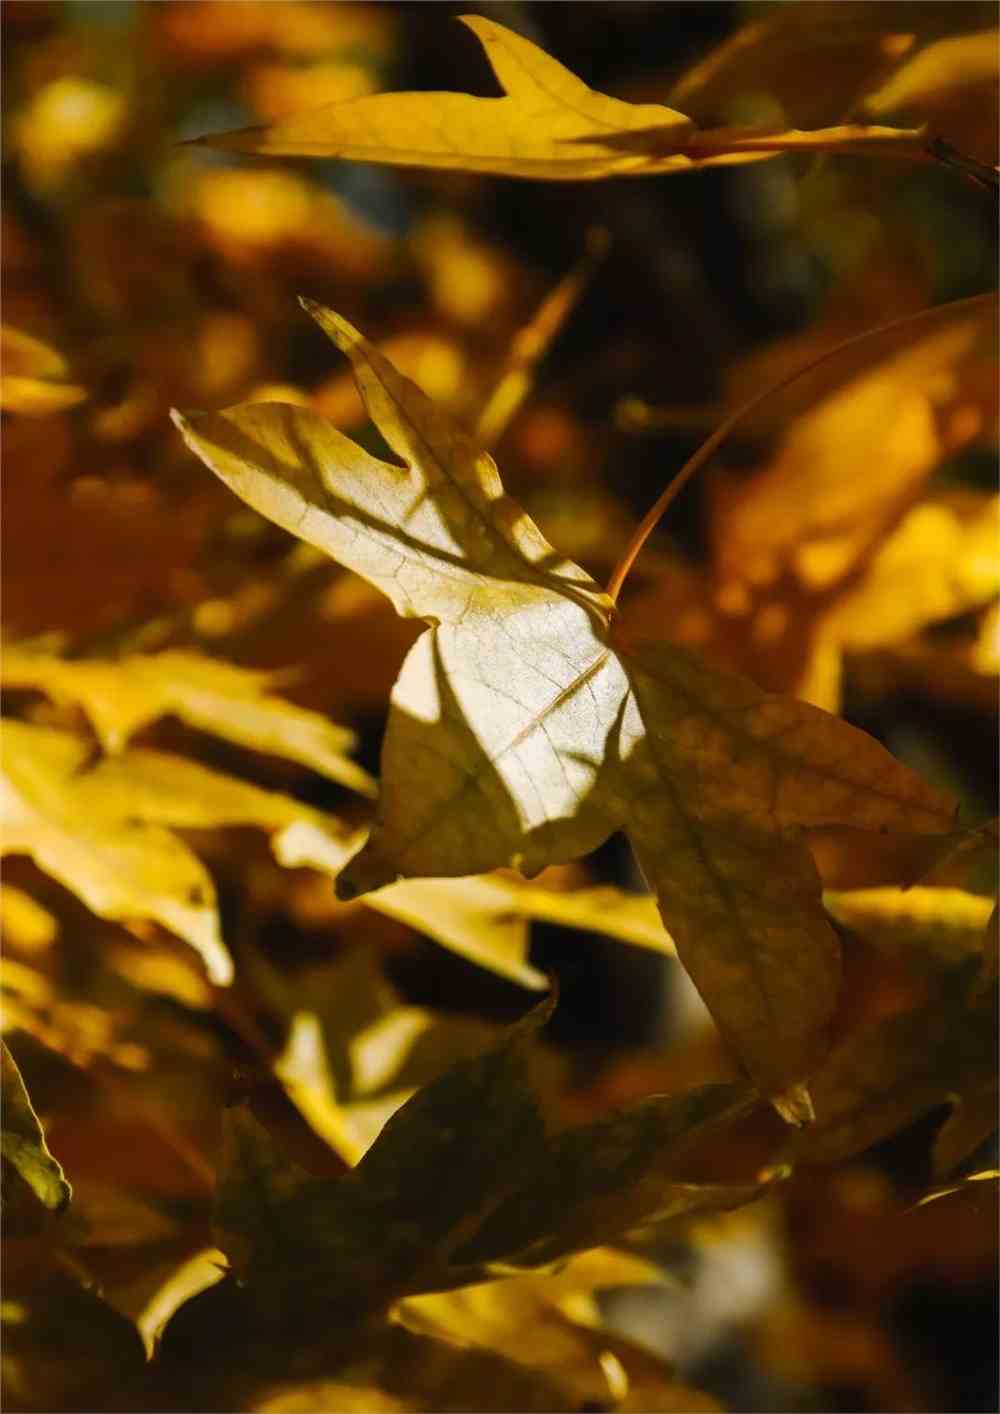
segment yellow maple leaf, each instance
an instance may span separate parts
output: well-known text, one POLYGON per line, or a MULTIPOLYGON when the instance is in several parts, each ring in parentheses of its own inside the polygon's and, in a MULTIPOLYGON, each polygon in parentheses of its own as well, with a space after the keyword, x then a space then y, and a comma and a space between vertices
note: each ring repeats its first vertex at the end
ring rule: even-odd
POLYGON ((13 645, 4 648, 2 678, 8 687, 36 686, 58 701, 78 702, 89 716, 106 752, 120 752, 131 735, 159 717, 173 713, 190 725, 246 747, 293 760, 365 795, 376 794, 372 778, 346 755, 356 743, 353 732, 267 691, 282 675, 252 670, 210 659, 200 654, 176 650, 127 656, 116 660, 66 659, 52 654, 13 645))
POLYGON ((760 1085, 795 1119, 810 1114, 802 1082, 820 1055, 837 988, 838 946, 821 909, 818 876, 801 831, 833 825, 939 833, 951 823, 951 805, 864 734, 810 706, 763 693, 744 680, 712 670, 691 653, 659 643, 629 644, 615 635, 610 600, 582 569, 557 555, 522 509, 504 493, 494 461, 344 320, 316 305, 305 306, 350 358, 370 413, 404 466, 377 460, 307 409, 268 403, 175 420, 193 451, 251 506, 370 580, 401 612, 432 624, 412 647, 397 680, 383 752, 383 788, 375 830, 337 882, 341 897, 350 897, 406 876, 456 876, 510 864, 529 874, 592 850, 616 828, 626 828, 655 891, 670 935, 724 1034, 760 1085))
POLYGON ((791 150, 904 149, 911 152, 924 141, 921 131, 852 125, 809 131, 734 128, 702 131, 684 114, 659 104, 634 105, 599 93, 530 41, 489 19, 474 15, 459 17, 481 42, 506 96, 483 99, 460 93, 402 93, 365 96, 292 116, 271 126, 209 136, 195 141, 238 151, 290 156, 334 157, 395 165, 481 172, 532 179, 577 180, 681 171, 707 165, 753 161, 791 150))

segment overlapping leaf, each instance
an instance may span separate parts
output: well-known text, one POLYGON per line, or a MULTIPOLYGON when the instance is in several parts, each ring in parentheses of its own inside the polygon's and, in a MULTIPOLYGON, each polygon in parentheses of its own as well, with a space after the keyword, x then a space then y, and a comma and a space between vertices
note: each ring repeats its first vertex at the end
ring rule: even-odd
POLYGON ((456 93, 403 93, 367 96, 295 115, 269 127, 211 136, 201 141, 234 150, 272 155, 330 157, 407 166, 473 171, 545 180, 577 180, 689 170, 701 166, 758 160, 786 150, 919 149, 920 131, 851 125, 806 132, 741 129, 701 130, 682 113, 658 104, 634 105, 597 93, 545 52, 515 32, 479 15, 461 18, 482 43, 506 97, 487 99, 456 93))
POLYGON ((4 650, 2 672, 7 687, 38 687, 57 700, 79 703, 90 718, 106 752, 120 752, 131 735, 163 715, 174 713, 190 725, 246 747, 296 761, 366 795, 375 794, 373 781, 348 755, 355 743, 354 733, 267 691, 279 675, 242 668, 189 652, 169 651, 106 661, 63 658, 10 645, 4 650))
POLYGON ((804 704, 770 697, 746 682, 711 670, 691 654, 662 644, 617 643, 609 601, 583 570, 557 556, 522 510, 504 494, 494 462, 340 317, 312 306, 315 317, 351 359, 369 411, 405 467, 371 458, 307 409, 270 403, 177 420, 191 448, 251 506, 381 587, 401 614, 422 616, 434 626, 413 645, 396 684, 383 755, 383 786, 376 829, 339 879, 341 897, 377 888, 401 876, 466 874, 512 864, 529 874, 592 849, 617 828, 626 828, 656 892, 667 928, 728 1041, 768 1094, 790 1093, 784 1108, 797 1119, 808 1115, 808 1100, 798 1087, 818 1058, 837 987, 837 944, 820 910, 818 878, 800 830, 831 825, 937 832, 948 828, 949 804, 863 734, 804 704))
POLYGON ((487 1279, 494 1264, 534 1266, 613 1240, 671 1208, 670 1216, 720 1205, 719 1189, 671 1188, 670 1176, 679 1159, 709 1135, 751 1111, 757 1096, 746 1085, 711 1085, 674 1097, 655 1097, 597 1124, 550 1135, 528 1073, 532 1040, 553 1010, 549 1001, 520 1021, 492 1051, 460 1063, 417 1093, 393 1115, 357 1167, 341 1180, 318 1182, 289 1162, 253 1117, 238 1109, 229 1116, 217 1211, 219 1240, 263 1315, 292 1320, 307 1300, 314 1318, 339 1310, 357 1320, 383 1313, 390 1303, 408 1295, 450 1289, 487 1279))
MULTIPOLYGON (((416 879, 400 881, 364 896, 369 907, 414 927, 454 952, 518 984, 541 991, 546 986, 544 975, 528 963, 529 921, 536 920, 587 930, 673 957, 675 949, 659 918, 654 901, 649 896, 630 894, 611 886, 557 892, 510 874, 455 879, 416 879)), ((275 854, 288 867, 309 866, 337 878, 353 852, 352 841, 337 840, 329 831, 304 819, 284 830, 275 840, 275 854)))
POLYGON ((136 750, 92 763, 89 744, 72 734, 6 719, 3 725, 3 853, 30 854, 41 867, 73 891, 99 916, 119 920, 152 919, 187 941, 201 955, 211 980, 223 986, 232 979, 232 962, 221 936, 214 885, 208 872, 191 849, 167 827, 200 829, 245 823, 279 831, 304 819, 335 837, 348 837, 335 820, 287 798, 166 753, 136 750))

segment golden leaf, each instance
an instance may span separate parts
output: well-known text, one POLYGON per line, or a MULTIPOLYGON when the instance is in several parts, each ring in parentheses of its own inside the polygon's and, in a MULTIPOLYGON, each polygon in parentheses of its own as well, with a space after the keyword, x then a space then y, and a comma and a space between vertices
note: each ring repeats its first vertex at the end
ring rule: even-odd
POLYGON ((233 150, 271 155, 329 157, 396 165, 481 172, 532 179, 575 180, 681 171, 712 164, 753 161, 791 150, 912 149, 923 141, 920 131, 846 125, 812 132, 727 129, 700 131, 684 114, 658 104, 634 105, 596 92, 529 40, 487 18, 471 15, 460 18, 482 43, 506 97, 480 98, 458 93, 402 93, 367 96, 294 115, 272 126, 210 136, 196 141, 233 150))
POLYGON ((208 872, 185 843, 164 826, 194 829, 244 824, 277 831, 272 845, 280 857, 281 832, 307 820, 318 838, 327 838, 346 855, 354 837, 334 819, 276 792, 270 792, 179 757, 153 751, 133 750, 92 763, 90 745, 73 734, 5 719, 3 726, 4 794, 4 853, 29 853, 43 869, 73 891, 99 916, 115 920, 152 919, 187 941, 202 956, 211 982, 224 986, 232 979, 232 962, 220 933, 214 885, 208 872))
POLYGON ((0 357, 3 371, 0 375, 0 407, 8 411, 34 416, 45 416, 75 406, 86 398, 86 390, 69 380, 67 364, 63 356, 46 344, 20 330, 5 325, 0 327, 0 357))
MULTIPOLYGON (((0 1039, 0 1061, 2 1065, 2 1156, 19 1175, 43 1207, 58 1212, 69 1203, 72 1191, 60 1165, 48 1149, 40 1122, 32 1106, 18 1067, 5 1043, 0 1039)), ((11 1226, 8 1213, 7 1231, 10 1236, 18 1235, 17 1225, 11 1226)))
POLYGON ((356 743, 353 733, 328 721, 323 716, 268 693, 267 688, 282 675, 251 670, 178 650, 105 661, 63 658, 10 645, 3 654, 2 677, 8 687, 37 687, 57 700, 79 703, 88 715, 106 752, 120 752, 132 734, 161 716, 175 714, 190 725, 249 748, 293 760, 368 796, 376 794, 372 779, 346 755, 356 743))
POLYGON ((416 640, 396 682, 383 754, 383 783, 376 829, 337 881, 340 897, 349 898, 406 876, 471 874, 510 864, 529 875, 592 850, 617 828, 625 828, 656 891, 665 925, 727 1040, 763 1089, 797 1120, 810 1114, 802 1083, 820 1055, 837 988, 838 949, 820 905, 818 876, 800 831, 838 824, 869 830, 944 831, 952 820, 950 804, 862 733, 806 704, 771 696, 675 647, 622 642, 612 629, 612 604, 585 571, 557 555, 522 509, 505 495, 493 461, 342 318, 313 304, 309 311, 351 359, 365 403, 403 467, 371 457, 307 409, 268 403, 176 420, 191 448, 249 505, 370 580, 406 616, 420 616, 433 626, 416 640))

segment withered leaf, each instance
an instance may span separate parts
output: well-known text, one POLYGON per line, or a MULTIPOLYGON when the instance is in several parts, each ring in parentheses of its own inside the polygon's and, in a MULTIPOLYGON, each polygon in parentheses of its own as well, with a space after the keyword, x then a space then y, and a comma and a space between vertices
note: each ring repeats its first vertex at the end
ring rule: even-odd
POLYGON ((915 149, 923 139, 919 130, 848 125, 809 132, 742 129, 701 130, 682 113, 658 104, 633 105, 596 92, 545 52, 520 35, 480 15, 460 17, 482 43, 506 97, 479 98, 459 93, 404 93, 364 96, 291 116, 269 127, 214 135, 198 141, 233 150, 271 155, 332 157, 405 166, 472 171, 533 179, 576 180, 682 171, 701 166, 758 160, 789 150, 915 149))
POLYGON ((800 831, 837 824, 872 830, 943 831, 951 821, 950 804, 864 734, 812 707, 763 693, 748 682, 714 670, 686 651, 659 643, 628 644, 615 635, 610 601, 583 570, 556 554, 521 508, 504 494, 494 462, 343 319, 312 304, 309 311, 351 359, 370 413, 404 468, 369 456, 308 409, 268 403, 176 420, 192 449, 251 506, 381 587, 403 616, 421 616, 434 626, 412 646, 393 692, 376 829, 337 881, 341 898, 379 887, 402 876, 463 875, 510 864, 529 874, 592 850, 616 828, 626 829, 656 893, 665 925, 725 1036, 756 1081, 796 1121, 810 1115, 802 1083, 819 1056, 837 985, 839 950, 820 907, 818 876, 800 831))

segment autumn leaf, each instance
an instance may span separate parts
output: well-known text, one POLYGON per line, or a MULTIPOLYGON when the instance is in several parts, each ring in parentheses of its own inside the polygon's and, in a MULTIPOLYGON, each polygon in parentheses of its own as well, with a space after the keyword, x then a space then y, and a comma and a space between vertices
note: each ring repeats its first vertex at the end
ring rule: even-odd
MULTIPOLYGON (((655 1356, 602 1329, 595 1295, 605 1288, 656 1284, 663 1279, 657 1268, 645 1260, 616 1250, 598 1248, 571 1258, 556 1272, 529 1273, 463 1288, 456 1291, 408 1298, 397 1305, 392 1316, 409 1330, 467 1347, 491 1350, 529 1368, 538 1369, 581 1400, 601 1402, 641 1387, 647 1401, 657 1392, 662 1400, 675 1386, 668 1367, 655 1356), (619 1370, 625 1379, 614 1384, 619 1370)), ((648 1403, 642 1407, 659 1408, 659 1404, 648 1403)))
POLYGON ((1000 589, 1000 500, 969 492, 928 498, 907 512, 823 616, 816 631, 821 638, 849 652, 863 652, 903 641, 929 625, 973 610, 993 600, 1000 589))
POLYGON ((949 1141, 948 1162, 968 1143, 970 1148, 982 1137, 983 1097, 992 1093, 992 1112, 995 1124, 996 1050, 997 1038, 994 999, 987 995, 970 1005, 964 969, 950 977, 942 976, 932 998, 919 1008, 889 1016, 845 1037, 815 1074, 811 1086, 816 1112, 816 1124, 809 1132, 795 1137, 798 1156, 810 1162, 828 1162, 858 1153, 938 1106, 968 1096, 976 1117, 972 1138, 957 1144, 958 1134, 949 1141))
POLYGON ((92 762, 90 744, 73 734, 5 719, 3 725, 3 853, 31 855, 39 866, 77 894, 98 916, 119 920, 152 919, 186 941, 201 955, 210 979, 217 985, 228 985, 233 973, 232 960, 222 939, 213 880, 192 850, 167 827, 194 829, 243 824, 276 830, 273 845, 277 852, 282 831, 306 820, 318 835, 347 842, 352 835, 334 819, 288 798, 166 753, 136 750, 92 762))
MULTIPOLYGON (((2 1065, 2 1156, 10 1164, 44 1208, 58 1213, 69 1203, 72 1191, 60 1165, 48 1149, 40 1122, 32 1106, 18 1067, 5 1043, 0 1039, 0 1061, 2 1065)), ((9 1205, 14 1195, 8 1190, 6 1197, 8 1211, 5 1226, 9 1234, 17 1231, 15 1210, 15 1224, 12 1229, 9 1205)))
MULTIPOLYGON (((502 487, 493 461, 340 317, 313 305, 310 311, 351 359, 370 413, 406 468, 372 458, 307 409, 271 404, 176 420, 192 449, 251 506, 379 586, 404 616, 422 616, 434 625, 411 649, 396 685, 383 753, 383 784, 376 829, 337 881, 341 898, 372 890, 403 876, 470 874, 509 864, 528 874, 588 852, 617 828, 625 828, 656 891, 665 925, 727 1040, 765 1092, 777 1097, 801 1084, 818 1058, 837 989, 838 945, 820 910, 818 878, 800 830, 845 823, 867 830, 943 831, 951 821, 950 805, 863 734, 805 704, 774 698, 667 645, 617 642, 608 599, 582 569, 560 558, 502 487)), ((805 1095, 793 1090, 784 1110, 798 1119, 810 1113, 805 1095)))
POLYGON ((316 1181, 286 1158, 267 1132, 244 1109, 233 1110, 227 1120, 216 1217, 218 1239, 263 1318, 294 1319, 307 1294, 312 1311, 338 1309, 355 1320, 381 1313, 402 1297, 485 1281, 495 1265, 532 1267, 625 1236, 631 1228, 679 1214, 731 1203, 730 1190, 669 1183, 680 1157, 730 1122, 749 1113, 758 1099, 747 1085, 710 1085, 680 1096, 652 1098, 597 1124, 549 1134, 528 1066, 535 1035, 553 1011, 550 999, 517 1023, 492 1050, 454 1066, 417 1093, 392 1115, 357 1167, 338 1181, 316 1181), (349 1291, 342 1284, 345 1270, 353 1274, 349 1291))
POLYGON ((783 434, 773 461, 760 475, 734 485, 720 485, 713 510, 716 566, 722 578, 758 587, 773 581, 789 568, 808 589, 824 589, 842 577, 875 545, 944 456, 980 434, 981 417, 946 417, 957 401, 958 371, 977 355, 980 340, 991 337, 996 303, 990 299, 981 308, 940 310, 940 327, 927 334, 923 321, 865 345, 866 365, 803 411, 783 434))
POLYGON ((270 127, 213 135, 196 141, 232 150, 278 156, 332 157, 413 167, 440 168, 546 180, 578 180, 681 171, 713 164, 752 161, 791 150, 919 150, 922 132, 881 127, 844 126, 808 132, 743 129, 700 130, 684 114, 658 104, 632 105, 594 91, 558 62, 522 36, 482 16, 459 17, 481 42, 506 97, 485 99, 458 93, 406 93, 365 96, 289 117, 270 127))
POLYGON ((839 923, 856 931, 874 946, 915 966, 932 971, 958 967, 981 958, 986 927, 993 909, 993 900, 958 888, 917 886, 907 889, 889 887, 825 893, 825 907, 839 923))
POLYGON ((79 703, 90 719, 106 752, 120 752, 130 736, 155 720, 172 712, 192 726, 245 747, 296 761, 366 796, 375 794, 374 782, 347 755, 356 742, 353 733, 328 721, 320 714, 300 707, 266 691, 282 675, 249 670, 182 650, 139 655, 109 661, 69 659, 12 645, 4 650, 2 674, 7 687, 37 687, 58 701, 79 703))
POLYGON ((4 367, 0 378, 0 406, 7 411, 36 417, 54 414, 79 404, 88 396, 83 387, 69 380, 69 369, 63 356, 42 341, 20 330, 6 325, 0 327, 0 358, 4 367))
MULTIPOLYGON (((593 932, 673 957, 676 951, 659 918, 654 900, 647 895, 630 894, 614 886, 556 891, 511 875, 492 874, 477 877, 403 880, 363 896, 367 906, 420 930, 439 944, 509 980, 539 991, 546 987, 546 978, 528 962, 530 921, 542 921, 593 932)), ((288 867, 312 867, 336 879, 355 850, 355 842, 337 839, 327 827, 318 827, 304 818, 281 832, 274 842, 276 857, 288 867)))

